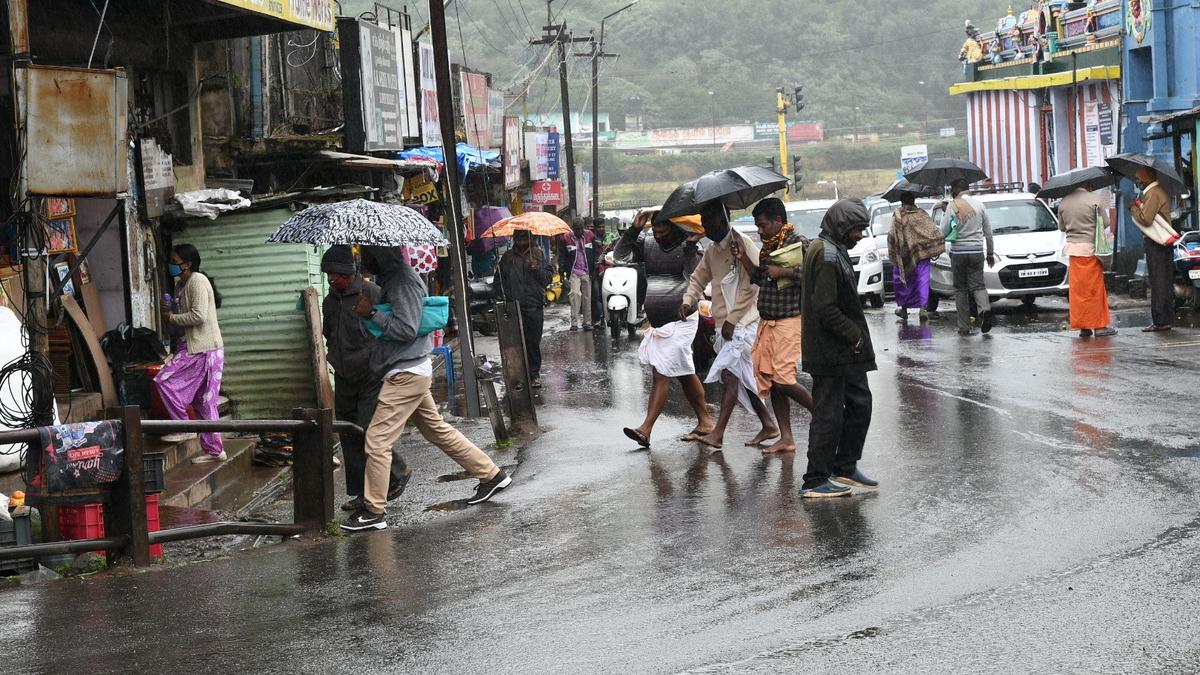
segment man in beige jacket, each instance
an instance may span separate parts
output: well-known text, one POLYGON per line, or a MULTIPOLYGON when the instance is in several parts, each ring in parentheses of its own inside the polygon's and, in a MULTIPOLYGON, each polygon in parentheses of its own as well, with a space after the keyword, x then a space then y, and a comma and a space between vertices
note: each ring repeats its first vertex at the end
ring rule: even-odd
POLYGON ((729 226, 728 213, 722 204, 716 201, 700 213, 705 234, 714 243, 707 247, 699 264, 691 276, 679 315, 685 319, 693 313, 705 287, 712 284, 712 312, 720 331, 715 347, 717 354, 707 378, 706 383, 723 382, 723 394, 719 414, 714 431, 702 436, 687 436, 684 440, 695 440, 714 448, 722 448, 725 430, 735 405, 739 401, 757 414, 762 425, 761 431, 747 442, 747 446, 759 446, 780 433, 757 392, 758 387, 751 356, 757 333, 759 317, 757 307, 758 290, 744 266, 737 263, 738 249, 743 250, 756 267, 758 263, 758 248, 752 241, 729 226))

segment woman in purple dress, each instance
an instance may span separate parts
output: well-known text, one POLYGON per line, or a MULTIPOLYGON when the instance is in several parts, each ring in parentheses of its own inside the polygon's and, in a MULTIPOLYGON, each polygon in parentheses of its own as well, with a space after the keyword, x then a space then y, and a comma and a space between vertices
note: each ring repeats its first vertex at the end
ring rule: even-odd
POLYGON ((897 306, 896 315, 906 322, 910 309, 918 309, 921 322, 927 320, 926 308, 929 298, 930 286, 931 260, 945 251, 945 240, 940 230, 926 212, 915 205, 916 192, 901 192, 901 207, 894 213, 892 226, 888 236, 888 253, 893 264, 895 299, 897 306))

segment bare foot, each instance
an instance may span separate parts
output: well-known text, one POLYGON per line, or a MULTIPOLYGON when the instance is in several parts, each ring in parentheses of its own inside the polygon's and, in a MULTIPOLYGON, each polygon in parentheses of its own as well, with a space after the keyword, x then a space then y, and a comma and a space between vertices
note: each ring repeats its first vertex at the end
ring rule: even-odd
POLYGON ((762 454, 787 454, 796 452, 796 447, 794 442, 789 442, 781 440, 768 447, 762 448, 762 454))
POLYGON ((777 428, 772 427, 763 429, 744 444, 748 447, 758 447, 763 445, 767 440, 778 437, 781 434, 777 428))
POLYGON ((687 442, 699 441, 704 436, 708 435, 713 431, 714 426, 710 424, 708 425, 699 425, 681 438, 682 441, 687 442))
POLYGON ((698 437, 695 440, 700 443, 713 448, 718 449, 722 448, 723 444, 723 434, 719 435, 712 432, 698 437))

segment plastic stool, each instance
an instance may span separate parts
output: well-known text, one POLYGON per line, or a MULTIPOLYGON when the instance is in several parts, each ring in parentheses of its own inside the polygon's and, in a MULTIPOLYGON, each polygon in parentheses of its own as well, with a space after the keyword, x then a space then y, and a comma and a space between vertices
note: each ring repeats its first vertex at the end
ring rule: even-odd
POLYGON ((451 414, 457 416, 456 382, 454 368, 454 358, 452 348, 448 345, 441 345, 432 350, 431 354, 441 354, 444 358, 446 370, 447 392, 447 403, 451 414))

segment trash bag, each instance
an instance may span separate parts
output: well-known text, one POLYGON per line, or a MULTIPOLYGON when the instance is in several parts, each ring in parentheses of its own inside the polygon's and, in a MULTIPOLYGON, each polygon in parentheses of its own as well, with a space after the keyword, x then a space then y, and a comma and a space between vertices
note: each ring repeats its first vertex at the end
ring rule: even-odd
POLYGON ((101 347, 114 372, 120 372, 127 363, 160 363, 166 359, 167 353, 157 333, 150 329, 143 327, 133 328, 123 323, 115 329, 105 334, 101 340, 101 347))

